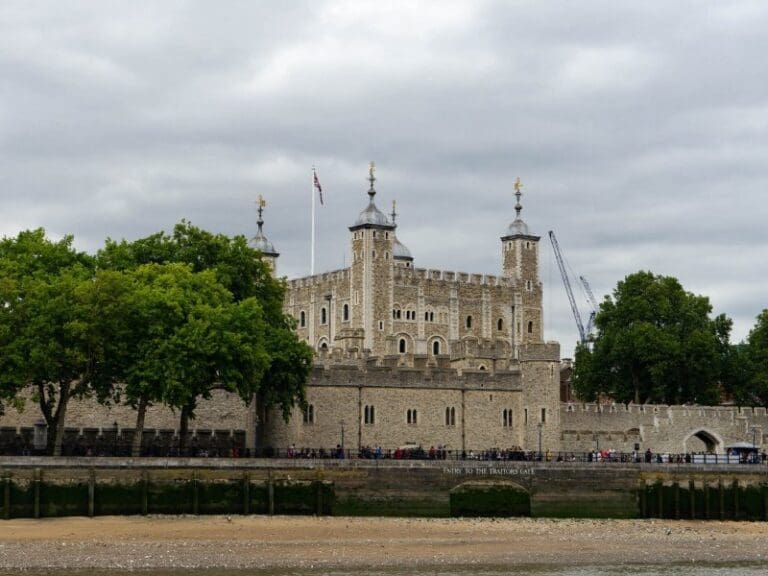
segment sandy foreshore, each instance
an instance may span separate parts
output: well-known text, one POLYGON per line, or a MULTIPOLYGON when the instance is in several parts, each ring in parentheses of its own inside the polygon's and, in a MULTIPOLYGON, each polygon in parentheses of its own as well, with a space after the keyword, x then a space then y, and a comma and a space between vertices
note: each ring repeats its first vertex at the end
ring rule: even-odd
POLYGON ((94 568, 242 568, 391 566, 416 565, 522 565, 665 564, 673 562, 760 562, 768 556, 768 524, 755 523, 636 520, 429 519, 308 517, 214 517, 111 517, 0 521, 0 571, 55 568, 83 569, 94 568))

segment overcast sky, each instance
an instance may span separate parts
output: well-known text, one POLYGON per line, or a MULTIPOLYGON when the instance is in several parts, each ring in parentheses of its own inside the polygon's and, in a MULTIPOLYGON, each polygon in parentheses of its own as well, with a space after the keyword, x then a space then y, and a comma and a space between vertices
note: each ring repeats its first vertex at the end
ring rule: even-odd
POLYGON ((488 273, 500 271, 500 237, 514 216, 513 180, 519 175, 524 184, 523 217, 541 239, 547 339, 561 340, 563 357, 571 354, 577 335, 546 233, 553 229, 575 273, 587 277, 599 299, 628 274, 641 269, 678 277, 687 290, 709 296, 715 311, 734 318, 734 340, 744 338, 767 300, 768 82, 768 5, 763 2, 523 2, 363 2, 359 1, 255 2, 41 2, 2 0, 0 14, 0 235, 14 235, 24 228, 45 227, 52 237, 72 233, 79 248, 95 251, 107 237, 132 239, 170 228, 183 217, 213 232, 254 235, 256 196, 263 193, 268 202, 265 231, 281 253, 279 270, 290 278, 309 273, 311 166, 316 165, 326 201, 318 211, 318 271, 343 267, 348 248, 348 227, 367 203, 367 161, 377 161, 377 204, 384 210, 398 200, 398 237, 411 249, 418 267, 488 273))

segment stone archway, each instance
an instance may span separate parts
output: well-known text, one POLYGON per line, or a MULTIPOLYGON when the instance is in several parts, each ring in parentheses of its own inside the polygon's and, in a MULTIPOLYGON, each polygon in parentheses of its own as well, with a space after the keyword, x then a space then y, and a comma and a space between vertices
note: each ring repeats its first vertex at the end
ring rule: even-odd
POLYGON ((514 482, 502 480, 484 481, 465 481, 450 490, 450 504, 452 516, 480 516, 503 517, 531 516, 531 496, 529 491, 523 486, 514 482))
POLYGON ((702 452, 710 454, 715 453, 722 453, 724 449, 724 444, 723 440, 718 434, 706 429, 699 429, 687 435, 683 442, 683 448, 685 452, 701 453, 702 452))

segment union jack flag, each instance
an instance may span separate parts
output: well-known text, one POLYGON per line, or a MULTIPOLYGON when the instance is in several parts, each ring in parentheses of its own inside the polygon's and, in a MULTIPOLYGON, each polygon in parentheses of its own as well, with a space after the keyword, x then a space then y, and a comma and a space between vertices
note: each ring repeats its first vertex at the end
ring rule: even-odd
POLYGON ((319 194, 319 199, 322 206, 324 204, 323 199, 322 188, 316 173, 313 169, 314 185, 317 190, 319 194))

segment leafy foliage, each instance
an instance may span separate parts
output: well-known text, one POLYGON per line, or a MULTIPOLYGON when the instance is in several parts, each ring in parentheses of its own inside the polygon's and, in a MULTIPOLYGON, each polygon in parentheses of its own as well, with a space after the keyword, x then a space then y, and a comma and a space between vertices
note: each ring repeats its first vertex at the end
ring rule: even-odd
MULTIPOLYGON (((241 353, 230 358, 229 372, 222 372, 224 364, 218 363, 218 372, 212 372, 210 363, 201 361, 204 342, 198 341, 193 345, 191 339, 183 344, 177 337, 176 350, 182 350, 194 364, 194 374, 190 363, 182 385, 181 380, 166 391, 165 402, 182 409, 182 420, 193 413, 198 397, 207 397, 213 389, 222 386, 222 377, 231 377, 227 386, 248 401, 247 391, 257 392, 260 400, 269 406, 278 405, 286 418, 296 402, 303 402, 305 383, 311 370, 312 350, 295 336, 293 320, 282 312, 285 283, 272 277, 271 270, 262 260, 259 252, 250 247, 243 236, 230 237, 208 233, 182 220, 175 228, 172 235, 161 233, 131 242, 109 240, 96 257, 100 267, 121 271, 136 269, 145 264, 187 264, 194 273, 208 272, 231 293, 232 300, 238 304, 228 321, 234 325, 255 314, 257 304, 263 328, 253 333, 265 355, 257 358, 241 353), (251 363, 252 374, 260 379, 245 386, 245 366, 251 363)), ((189 337, 206 337, 208 347, 218 337, 226 339, 220 325, 217 333, 212 320, 196 317, 184 333, 189 337)), ((227 317, 222 309, 216 314, 227 317)))
POLYGON ((98 382, 92 379, 93 369, 99 358, 88 337, 91 314, 82 297, 93 277, 93 259, 73 249, 71 236, 54 243, 47 239, 43 230, 21 232, 16 238, 4 238, 0 243, 0 351, 0 398, 18 400, 18 394, 26 388, 31 388, 49 427, 49 451, 60 451, 67 405, 70 398, 97 392, 101 398, 104 394, 98 382))
POLYGON ((706 297, 686 292, 675 278, 654 275, 649 272, 637 272, 619 282, 611 297, 607 296, 600 306, 595 322, 597 333, 592 349, 581 345, 576 351, 574 383, 578 395, 585 399, 596 399, 602 394, 621 402, 693 403, 710 404, 718 402, 724 362, 723 357, 729 346, 730 321, 724 316, 710 319, 711 305, 706 297))

